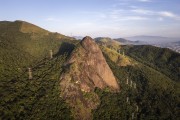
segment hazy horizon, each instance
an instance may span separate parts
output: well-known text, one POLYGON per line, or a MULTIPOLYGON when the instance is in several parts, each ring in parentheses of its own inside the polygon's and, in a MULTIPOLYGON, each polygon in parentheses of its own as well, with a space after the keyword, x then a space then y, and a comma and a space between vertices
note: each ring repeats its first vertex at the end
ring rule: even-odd
POLYGON ((176 38, 180 37, 179 30, 180 32, 180 1, 178 0, 168 1, 170 0, 85 0, 87 1, 79 0, 74 1, 72 0, 56 0, 52 1, 48 0, 45 1, 41 0, 29 0, 25 1, 21 0, 14 1, 10 0, 2 0, 0 7, 0 15, 1 13, 0 21, 10 21, 21 20, 29 22, 37 25, 48 30, 54 32, 58 32, 70 36, 84 36, 88 35, 94 37, 110 37, 112 38, 127 37, 143 35, 152 36, 174 37, 176 38))

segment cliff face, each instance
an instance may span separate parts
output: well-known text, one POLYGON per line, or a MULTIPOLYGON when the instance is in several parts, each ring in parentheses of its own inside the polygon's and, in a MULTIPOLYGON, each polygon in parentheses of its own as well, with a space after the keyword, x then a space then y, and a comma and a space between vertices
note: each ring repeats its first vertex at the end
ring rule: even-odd
POLYGON ((113 88, 114 89, 119 89, 119 87, 115 78, 111 70, 106 62, 100 49, 96 44, 90 37, 87 37, 82 40, 81 44, 85 51, 84 52, 84 71, 87 75, 90 81, 92 81, 94 83, 95 87, 103 88, 108 86, 113 88), (88 68, 90 69, 85 69, 88 68))
POLYGON ((66 99, 67 102, 74 108, 73 113, 76 119, 90 119, 91 117, 91 109, 95 109, 99 103, 99 99, 97 95, 94 92, 95 87, 101 88, 102 89, 107 87, 111 89, 112 90, 119 90, 119 86, 111 70, 106 62, 100 49, 93 40, 89 37, 85 37, 76 47, 75 49, 71 54, 68 60, 64 66, 65 70, 60 79, 61 92, 61 96, 66 99))

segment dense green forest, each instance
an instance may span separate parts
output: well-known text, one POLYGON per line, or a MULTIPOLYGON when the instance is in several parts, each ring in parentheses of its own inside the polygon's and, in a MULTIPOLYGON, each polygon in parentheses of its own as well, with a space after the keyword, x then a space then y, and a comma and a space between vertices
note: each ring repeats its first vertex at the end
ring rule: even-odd
MULTIPOLYGON (((64 68, 63 67, 69 55, 79 41, 77 41, 72 38, 56 33, 52 33, 36 26, 32 26, 31 24, 19 21, 13 22, 4 22, 0 22, 0 98, 0 119, 33 119, 31 120, 38 119, 69 120, 74 118, 70 107, 60 95, 60 89, 59 80, 64 68), (32 70, 33 79, 28 79, 28 70, 29 66, 32 70), (49 50, 53 50, 53 58, 49 59, 49 50)), ((159 119, 176 120, 180 119, 178 111, 180 106, 180 85, 179 81, 180 69, 180 57, 179 53, 174 52, 168 49, 164 49, 151 46, 122 46, 121 49, 125 51, 125 56, 137 63, 135 65, 119 66, 108 57, 108 53, 104 53, 104 57, 117 79, 121 88, 120 92, 112 92, 108 89, 101 90, 97 88, 95 91, 99 96, 101 102, 97 109, 92 112, 94 120, 109 120, 140 119, 157 120, 159 119), (128 78, 128 84, 126 83, 128 78)))
POLYGON ((157 70, 161 72, 171 78, 171 79, 179 82, 180 80, 180 54, 169 49, 165 48, 160 48, 152 46, 142 45, 136 46, 125 46, 121 48, 125 51, 125 53, 140 62, 157 70))
POLYGON ((59 78, 62 71, 62 66, 66 59, 69 54, 74 47, 74 43, 72 38, 67 37, 57 33, 52 33, 37 27, 33 27, 29 32, 28 29, 20 30, 22 25, 23 24, 33 26, 28 23, 24 23, 20 21, 12 22, 1 22, 0 27, 0 57, 0 94, 1 98, 0 103, 0 119, 57 119, 68 119, 72 118, 69 106, 65 102, 60 96, 59 82, 59 78), (33 79, 29 80, 28 77, 28 68, 32 68, 32 73, 33 79), (54 58, 52 59, 49 58, 49 50, 52 50, 54 58), (31 31, 33 28, 33 32, 31 31), (70 45, 69 40, 71 43, 70 45))
POLYGON ((28 79, 28 72, 26 71, 15 78, 5 81, 1 81, 1 86, 4 86, 0 88, 1 93, 1 97, 0 112, 1 119, 45 119, 43 120, 50 119, 69 119, 73 116, 70 115, 70 109, 63 99, 60 97, 59 82, 59 77, 62 70, 61 67, 64 62, 66 58, 66 55, 63 55, 56 58, 50 60, 48 59, 43 59, 45 60, 39 62, 36 66, 32 66, 32 71, 33 79, 28 79), (58 72, 53 72, 56 71, 58 72))
POLYGON ((96 92, 97 92, 101 99, 101 104, 98 109, 94 111, 94 119, 103 119, 107 120, 114 119, 132 119, 132 116, 134 116, 134 119, 170 119, 174 120, 179 118, 180 117, 178 112, 179 106, 179 93, 179 85, 175 82, 166 76, 155 70, 149 67, 139 63, 139 65, 134 67, 134 66, 119 67, 114 63, 106 56, 106 59, 111 68, 118 79, 121 86, 121 92, 119 93, 111 93, 107 91, 103 91, 98 89, 96 92), (136 88, 135 88, 129 84, 126 84, 127 78, 128 76, 129 81, 133 81, 133 83, 136 83, 136 88), (127 96, 129 99, 128 103, 127 101, 127 96))

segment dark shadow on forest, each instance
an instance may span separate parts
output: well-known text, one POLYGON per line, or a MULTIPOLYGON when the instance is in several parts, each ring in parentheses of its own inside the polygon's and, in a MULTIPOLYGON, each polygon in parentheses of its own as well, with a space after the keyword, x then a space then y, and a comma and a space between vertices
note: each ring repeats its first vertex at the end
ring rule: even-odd
POLYGON ((71 43, 65 42, 63 42, 60 47, 58 51, 54 56, 55 57, 60 56, 58 55, 62 55, 66 53, 69 55, 75 47, 75 45, 71 43))

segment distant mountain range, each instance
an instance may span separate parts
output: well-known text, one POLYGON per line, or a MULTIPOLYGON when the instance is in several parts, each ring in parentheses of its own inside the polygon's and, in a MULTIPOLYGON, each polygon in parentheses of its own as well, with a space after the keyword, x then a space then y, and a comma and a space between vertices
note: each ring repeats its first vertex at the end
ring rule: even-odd
POLYGON ((162 44, 167 43, 180 41, 180 38, 165 37, 159 36, 147 36, 144 35, 140 36, 126 37, 125 39, 132 41, 144 41, 148 43, 149 44, 162 44))
POLYGON ((116 43, 123 45, 152 45, 158 47, 164 48, 168 48, 174 51, 179 52, 180 52, 180 38, 172 38, 168 37, 154 36, 133 36, 135 37, 120 38, 116 38, 112 39, 114 38, 104 37, 99 37, 95 38, 96 41, 100 43, 105 43, 109 45, 111 42, 111 44, 116 43))
POLYGON ((124 38, 129 40, 132 41, 141 41, 139 42, 147 41, 145 42, 144 43, 155 46, 164 48, 168 48, 174 51, 179 52, 180 52, 180 44, 179 44, 180 42, 180 38, 165 37, 159 36, 132 36, 134 37, 130 37, 124 38))
POLYGON ((113 43, 117 44, 117 43, 121 45, 145 45, 149 44, 143 41, 133 41, 122 38, 117 38, 115 39, 107 37, 98 37, 94 39, 97 40, 95 41, 101 43, 99 42, 104 43, 105 43, 109 45, 111 43, 112 44, 113 43))
POLYGON ((77 40, 81 40, 85 37, 82 36, 71 36, 77 40))
POLYGON ((179 53, 180 53, 180 41, 176 42, 172 42, 163 44, 153 45, 155 46, 164 48, 168 48, 179 53))
POLYGON ((116 38, 118 39, 114 39, 114 40, 119 42, 124 45, 129 45, 127 44, 132 45, 147 45, 148 43, 143 41, 135 40, 137 41, 132 41, 127 39, 121 38, 116 38))

